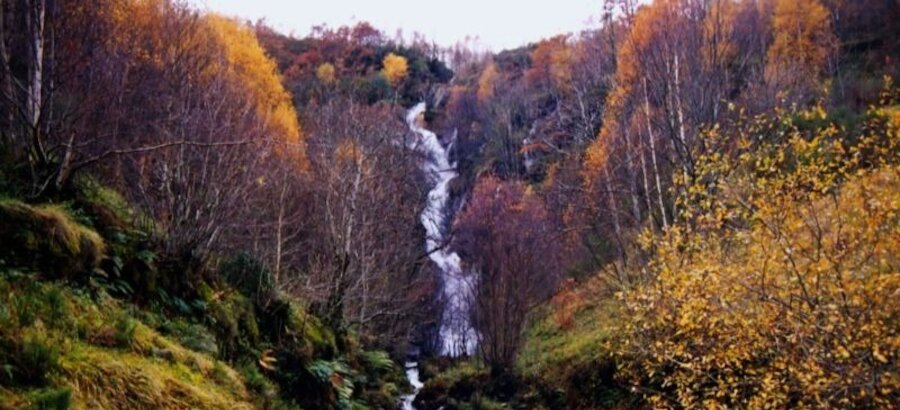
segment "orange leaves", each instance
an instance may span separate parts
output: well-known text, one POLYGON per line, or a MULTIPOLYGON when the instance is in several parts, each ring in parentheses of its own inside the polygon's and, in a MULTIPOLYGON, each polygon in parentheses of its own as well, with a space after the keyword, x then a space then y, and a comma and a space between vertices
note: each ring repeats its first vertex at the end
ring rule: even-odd
POLYGON ((776 0, 775 4, 772 25, 774 40, 768 52, 769 63, 780 64, 786 64, 791 60, 799 61, 803 66, 816 70, 820 69, 824 64, 836 40, 831 30, 830 12, 817 0, 776 0))
POLYGON ((107 0, 105 10, 74 10, 78 13, 96 13, 89 17, 109 27, 111 33, 105 41, 110 52, 127 57, 127 64, 138 69, 149 67, 156 71, 179 72, 192 85, 205 88, 218 79, 226 79, 228 88, 247 100, 255 108, 257 119, 252 120, 263 124, 268 135, 289 148, 285 151, 296 152, 302 159, 304 151, 299 125, 290 94, 282 86, 278 68, 261 47, 252 29, 228 18, 213 14, 201 15, 168 0, 107 0))
POLYGON ((703 34, 706 42, 709 46, 703 49, 703 55, 704 63, 709 69, 714 65, 719 65, 724 64, 733 59, 739 51, 732 40, 732 36, 734 29, 735 19, 738 12, 738 5, 729 0, 719 0, 712 3, 703 23, 703 34))
POLYGON ((112 34, 106 40, 106 45, 117 52, 131 57, 133 64, 147 64, 161 70, 167 68, 179 55, 187 50, 198 52, 207 50, 208 39, 202 31, 191 29, 175 30, 171 27, 172 21, 182 17, 184 12, 167 0, 110 0, 103 7, 107 10, 96 10, 88 11, 84 14, 97 13, 89 18, 101 20, 94 24, 107 24, 111 29, 112 34))
POLYGON ((587 148, 585 155, 584 166, 582 171, 586 184, 589 186, 593 185, 599 177, 604 168, 608 165, 609 155, 607 140, 602 135, 587 148))
POLYGON ((407 77, 409 68, 407 59, 404 57, 390 52, 383 60, 383 64, 382 73, 390 83, 392 87, 396 87, 407 77))
POLYGON ((548 83, 559 89, 564 89, 569 86, 572 80, 571 67, 573 57, 573 53, 568 44, 566 36, 557 36, 540 42, 537 47, 531 54, 531 58, 532 62, 531 67, 525 74, 527 80, 533 84, 548 83))
POLYGON ((349 139, 347 139, 342 141, 335 149, 334 153, 338 164, 360 164, 364 159, 364 153, 357 143, 349 139))
POLYGON ((817 0, 776 0, 772 20, 772 29, 773 41, 767 53, 766 80, 777 84, 792 80, 800 81, 818 78, 825 68, 828 59, 836 49, 837 40, 832 30, 830 12, 817 0))
POLYGON ((550 300, 553 307, 553 316, 554 320, 560 329, 567 330, 571 329, 574 323, 574 319, 575 315, 584 303, 584 296, 577 287, 577 283, 571 278, 562 284, 559 292, 550 300))

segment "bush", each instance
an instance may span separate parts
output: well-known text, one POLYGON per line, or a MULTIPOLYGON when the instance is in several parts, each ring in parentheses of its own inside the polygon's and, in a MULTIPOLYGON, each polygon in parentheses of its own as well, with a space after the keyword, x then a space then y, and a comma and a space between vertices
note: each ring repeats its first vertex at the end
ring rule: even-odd
POLYGON ((215 334, 220 355, 224 360, 236 360, 245 356, 253 356, 261 340, 253 303, 243 296, 232 291, 224 291, 208 302, 208 313, 210 321, 210 327, 215 334))
MULTIPOLYGON (((646 235, 644 242, 651 257, 647 266, 654 279, 623 293, 629 319, 618 358, 626 380, 645 391, 655 407, 840 408, 890 408, 896 404, 900 383, 895 371, 900 360, 897 348, 897 319, 900 315, 900 275, 900 142, 900 116, 893 115, 894 126, 885 126, 884 118, 870 118, 859 134, 847 135, 842 129, 823 123, 805 131, 791 125, 790 118, 764 119, 731 144, 746 148, 726 156, 720 152, 698 158, 698 178, 684 189, 691 197, 681 206, 688 221, 659 236, 646 235)), ((805 115, 827 116, 815 110, 805 115)))
POLYGON ((414 403, 417 408, 437 408, 453 403, 465 403, 471 401, 477 396, 481 395, 490 388, 491 380, 490 370, 470 362, 461 362, 427 381, 417 396, 414 403))
POLYGON ((173 338, 186 347, 192 350, 208 354, 212 356, 217 356, 219 352, 217 342, 215 337, 206 326, 199 324, 189 322, 183 319, 176 319, 163 322, 158 328, 161 332, 173 338))
POLYGON ((115 336, 118 346, 127 348, 132 346, 134 342, 137 326, 137 321, 133 319, 130 315, 122 313, 116 320, 115 325, 115 336))

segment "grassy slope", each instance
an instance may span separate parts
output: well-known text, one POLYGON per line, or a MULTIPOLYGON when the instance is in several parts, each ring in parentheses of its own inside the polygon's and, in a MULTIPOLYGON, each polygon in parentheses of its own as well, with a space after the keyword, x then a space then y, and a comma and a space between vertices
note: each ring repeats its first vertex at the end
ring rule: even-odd
POLYGON ((533 321, 527 332, 526 342, 519 356, 518 367, 522 375, 530 377, 540 377, 552 382, 559 381, 560 376, 568 374, 577 367, 603 358, 604 344, 610 341, 616 332, 619 304, 613 299, 601 299, 588 302, 581 302, 574 313, 571 326, 565 327, 558 324, 553 311, 556 307, 552 305, 543 306, 535 312, 533 321))
POLYGON ((240 375, 227 365, 201 353, 194 352, 163 336, 132 317, 122 304, 105 295, 86 295, 61 284, 36 282, 31 275, 15 275, 0 280, 0 337, 12 351, 28 352, 8 369, 14 387, 0 387, 0 408, 40 407, 41 395, 49 389, 44 384, 61 391, 70 390, 72 407, 88 409, 141 408, 209 409, 222 408, 248 409, 253 407, 248 392, 240 375), (46 373, 46 383, 28 382, 29 375, 21 374, 26 370, 46 373))
POLYGON ((0 195, 0 409, 221 409, 380 408, 391 409, 407 387, 402 370, 385 352, 364 350, 351 332, 339 335, 291 296, 270 292, 265 306, 258 303, 270 273, 250 255, 230 258, 208 278, 185 283, 185 266, 160 263, 159 233, 153 220, 135 211, 118 193, 86 178, 65 201, 52 204, 30 204, 0 195))
POLYGON ((623 323, 620 302, 606 291, 601 277, 598 276, 565 289, 547 303, 534 311, 526 335, 526 339, 517 361, 517 371, 528 384, 539 386, 542 391, 555 391, 561 394, 567 408, 589 409, 626 407, 634 404, 633 399, 615 380, 616 365, 610 354, 612 346, 620 333, 618 329, 623 323))

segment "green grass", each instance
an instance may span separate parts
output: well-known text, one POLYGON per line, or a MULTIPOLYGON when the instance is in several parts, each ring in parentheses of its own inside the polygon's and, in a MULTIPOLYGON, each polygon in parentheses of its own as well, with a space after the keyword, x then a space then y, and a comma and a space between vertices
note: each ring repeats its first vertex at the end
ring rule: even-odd
POLYGON ((160 269, 161 250, 152 220, 136 213, 118 193, 91 180, 82 180, 68 203, 36 205, 0 197, 0 317, 0 410, 31 408, 237 409, 248 408, 278 409, 346 407, 393 408, 405 382, 402 367, 396 366, 385 352, 365 352, 353 332, 337 332, 297 301, 258 284, 270 274, 249 254, 224 267, 219 278, 203 278, 187 284, 183 267, 175 263, 160 269), (322 378, 309 373, 309 365, 328 363, 332 369, 322 378), (258 364, 264 355, 269 366, 258 364), (239 373, 226 363, 241 367, 239 373))
POLYGON ((553 381, 568 373, 584 364, 607 357, 608 350, 605 344, 612 341, 617 334, 617 329, 620 324, 620 309, 619 302, 611 298, 605 298, 585 302, 577 309, 571 327, 566 329, 557 324, 553 316, 551 304, 543 306, 533 314, 531 324, 527 332, 525 344, 520 353, 517 364, 518 371, 524 376, 544 378, 553 381))
POLYGON ((68 403, 75 409, 150 408, 243 409, 254 408, 243 378, 238 372, 208 355, 190 350, 153 330, 132 316, 119 302, 105 295, 91 296, 60 284, 34 281, 31 277, 8 278, 0 274, 0 343, 15 348, 0 351, 0 369, 8 369, 0 379, 0 408, 63 408, 68 403))
POLYGON ((70 278, 77 274, 89 272, 96 267, 105 255, 107 248, 105 242, 98 233, 75 221, 70 211, 64 206, 57 204, 34 206, 14 199, 1 199, 0 204, 0 224, 4 229, 0 234, 0 245, 4 251, 5 262, 9 265, 35 269, 53 276, 70 278))
POLYGON ((532 387, 519 394, 525 403, 532 399, 549 408, 555 408, 563 405, 567 408, 586 409, 609 408, 626 408, 639 405, 634 395, 616 379, 617 367, 614 346, 619 342, 620 328, 625 322, 622 317, 623 310, 619 301, 604 291, 600 277, 594 277, 572 291, 568 309, 560 310, 571 314, 571 320, 565 320, 567 315, 560 315, 558 310, 565 304, 550 302, 533 312, 525 343, 518 358, 517 369, 525 384, 532 387))

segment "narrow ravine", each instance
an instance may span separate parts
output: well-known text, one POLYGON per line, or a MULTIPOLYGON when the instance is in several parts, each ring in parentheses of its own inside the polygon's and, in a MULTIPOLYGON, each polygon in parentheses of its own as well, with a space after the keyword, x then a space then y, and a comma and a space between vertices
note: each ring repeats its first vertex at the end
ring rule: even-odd
MULTIPOLYGON (((410 145, 425 154, 422 169, 431 185, 426 205, 420 216, 420 220, 426 231, 426 249, 431 260, 438 266, 441 276, 442 292, 445 302, 440 324, 439 333, 442 355, 457 356, 472 354, 476 345, 476 334, 469 321, 470 308, 469 304, 474 278, 462 270, 459 254, 448 249, 446 228, 452 219, 452 212, 449 206, 450 196, 449 185, 458 175, 455 164, 449 161, 449 148, 443 145, 436 134, 423 126, 423 117, 427 107, 422 101, 407 112, 406 120, 409 128, 416 137, 410 145)), ((417 363, 407 363, 407 374, 416 391, 422 386, 418 378, 418 370, 417 363)), ((412 402, 415 398, 415 394, 403 398, 404 409, 413 409, 412 402)))

